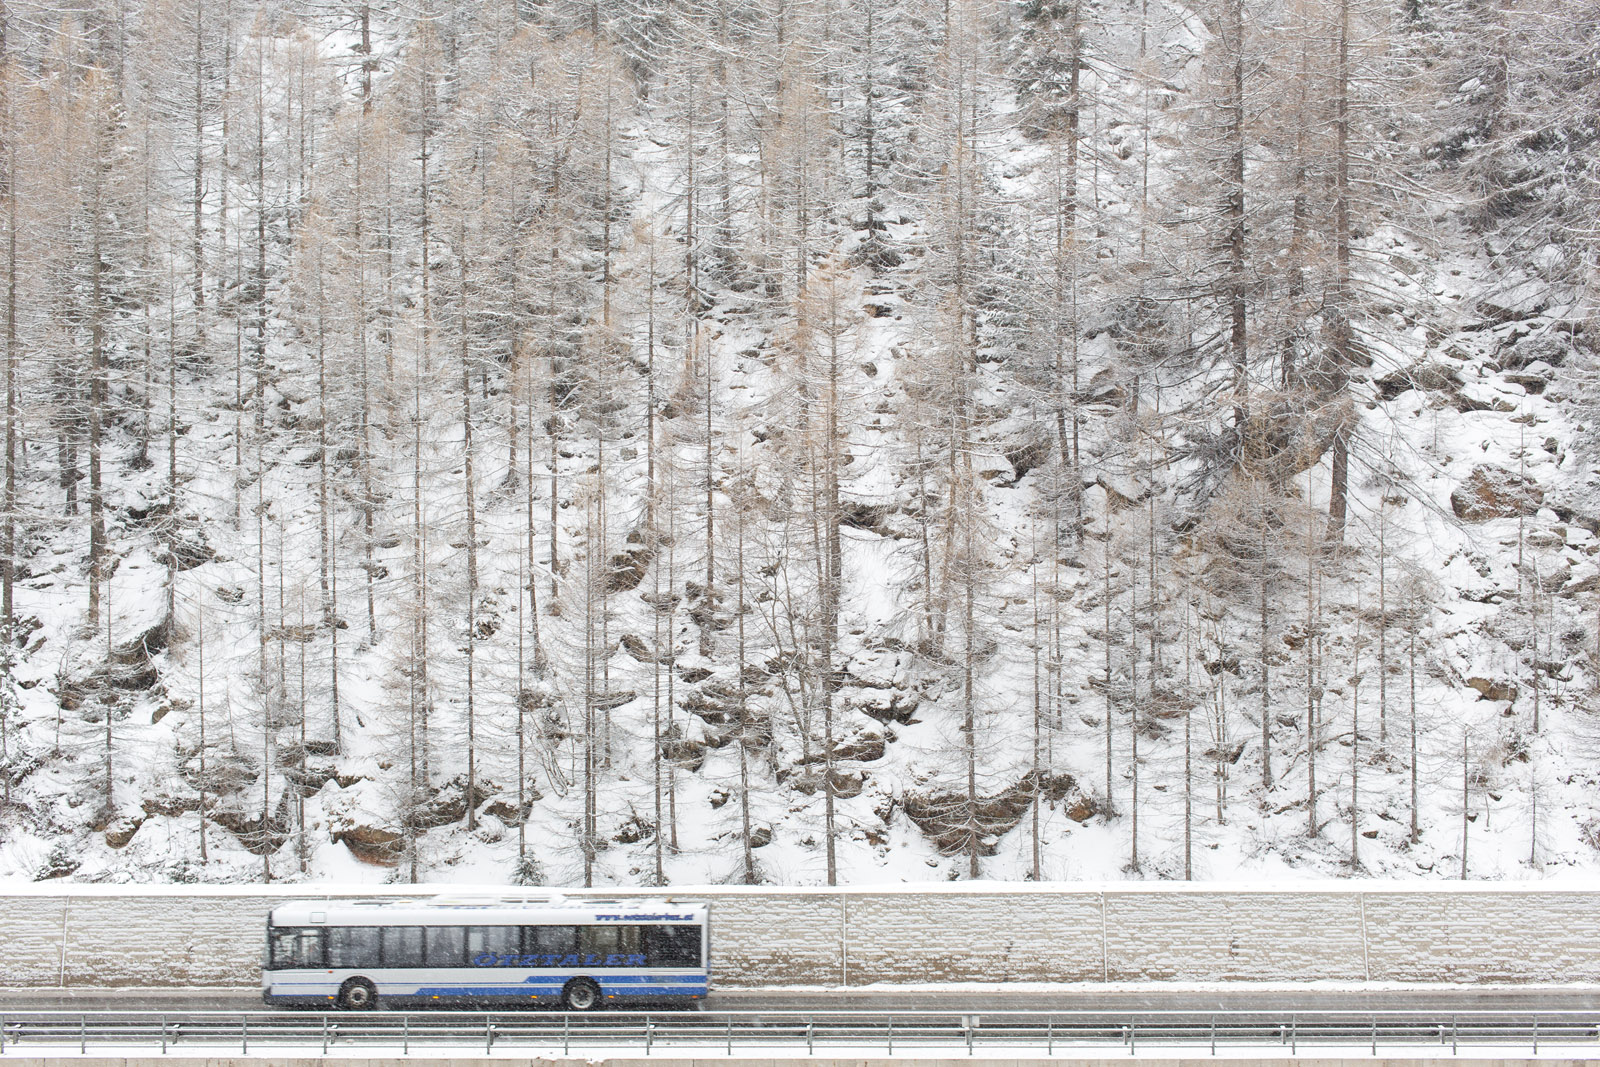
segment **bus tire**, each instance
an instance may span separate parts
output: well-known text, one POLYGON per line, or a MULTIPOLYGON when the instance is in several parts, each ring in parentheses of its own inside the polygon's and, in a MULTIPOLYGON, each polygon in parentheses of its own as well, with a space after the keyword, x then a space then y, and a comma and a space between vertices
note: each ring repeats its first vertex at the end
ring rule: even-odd
POLYGON ((341 1009, 358 1011, 375 1009, 377 1005, 377 991, 372 982, 364 978, 351 978, 341 985, 337 1000, 338 1005, 341 1009))
POLYGON ((599 1007, 602 999, 600 988, 589 978, 578 978, 567 983, 562 992, 561 999, 563 1007, 570 1011, 593 1011, 599 1007))

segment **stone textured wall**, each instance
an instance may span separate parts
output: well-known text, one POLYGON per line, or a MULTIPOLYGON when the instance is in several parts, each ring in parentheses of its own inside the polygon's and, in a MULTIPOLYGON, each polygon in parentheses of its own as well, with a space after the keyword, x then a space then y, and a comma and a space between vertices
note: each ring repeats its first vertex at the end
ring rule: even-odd
POLYGON ((172 984, 220 986, 258 983, 265 938, 265 916, 275 901, 248 897, 185 895, 180 897, 102 898, 72 899, 66 922, 65 984, 69 986, 142 986, 172 984), (162 976, 168 969, 180 977, 175 981, 162 976))
POLYGON ((1372 980, 1407 981, 1517 982, 1532 974, 1542 981, 1600 982, 1600 891, 1552 894, 1529 890, 1485 894, 1363 894, 1368 955, 1372 980))
POLYGON ((898 893, 844 895, 847 983, 857 985, 878 982, 1035 981, 1099 981, 1103 978, 1101 894, 1040 891, 1035 893, 980 893, 898 893))
POLYGON ((827 893, 789 893, 767 896, 713 892, 680 895, 711 902, 711 940, 715 982, 730 986, 788 985, 837 986, 845 980, 839 951, 842 914, 839 896, 827 893))
POLYGON ((0 895, 0 942, 5 948, 0 954, 0 984, 7 987, 26 986, 56 986, 61 980, 63 920, 68 901, 60 897, 37 897, 0 895))
MULTIPOLYGON (((674 889, 673 896, 711 901, 715 982, 724 988, 788 985, 832 987, 901 982, 1228 982, 1356 981, 1522 983, 1600 981, 1600 893, 1513 886, 1461 889, 1233 889, 1160 887, 1016 888, 975 885, 898 890, 674 889)), ((458 889, 391 889, 330 893, 298 887, 196 889, 173 886, 120 894, 111 887, 49 886, 0 892, 0 987, 250 986, 258 983, 266 912, 280 901, 318 897, 424 896, 458 889)), ((651 896, 649 892, 606 890, 607 897, 651 896)))
POLYGON ((1358 980, 1365 979, 1359 897, 1356 893, 1314 892, 1218 892, 1148 893, 1105 893, 1107 977, 1114 981, 1169 980, 1198 981, 1230 980, 1255 981, 1358 980))

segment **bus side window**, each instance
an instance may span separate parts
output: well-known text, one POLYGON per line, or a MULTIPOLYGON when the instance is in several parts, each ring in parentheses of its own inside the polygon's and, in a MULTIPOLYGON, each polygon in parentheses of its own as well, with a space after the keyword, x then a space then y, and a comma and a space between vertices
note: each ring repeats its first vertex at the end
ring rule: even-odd
POLYGON ((390 968, 415 968, 424 966, 423 943, 423 928, 418 926, 395 926, 382 928, 382 966, 390 968))
POLYGON ((376 967, 380 964, 380 928, 371 926, 330 927, 330 949, 328 966, 335 969, 364 969, 376 967))
POLYGON ((321 969, 324 965, 323 954, 323 930, 314 928, 273 928, 272 933, 269 969, 321 969))
POLYGON ((464 927, 449 927, 431 926, 426 928, 425 947, 425 958, 427 967, 456 968, 468 965, 465 955, 464 927))
POLYGON ((641 952, 641 926, 633 924, 606 924, 578 926, 579 951, 586 954, 608 955, 613 954, 635 954, 641 952))
POLYGON ((701 967, 701 927, 689 925, 652 925, 644 928, 644 951, 648 967, 701 967))
POLYGON ((496 956, 520 954, 520 932, 518 927, 501 926, 467 928, 466 947, 466 955, 469 963, 474 963, 479 956, 487 954, 496 956))
POLYGON ((525 954, 548 955, 554 954, 565 955, 573 953, 577 950, 577 928, 572 926, 546 925, 548 926, 526 926, 522 928, 523 933, 522 950, 525 954))

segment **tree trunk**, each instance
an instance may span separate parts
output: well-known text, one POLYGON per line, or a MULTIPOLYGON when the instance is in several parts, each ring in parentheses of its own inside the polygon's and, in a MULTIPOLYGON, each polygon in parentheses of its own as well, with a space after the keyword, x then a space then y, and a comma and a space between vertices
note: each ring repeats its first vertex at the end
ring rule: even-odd
POLYGON ((206 0, 197 0, 194 6, 193 63, 194 152, 193 157, 191 269, 192 273, 192 300, 195 317, 196 348, 203 351, 205 342, 204 229, 204 126, 206 101, 204 32, 206 0))
POLYGON ((1032 609, 1032 680, 1033 684, 1031 773, 1033 798, 1030 831, 1031 854, 1030 879, 1036 882, 1041 881, 1041 808, 1044 796, 1041 786, 1043 773, 1041 761, 1043 701, 1041 670, 1041 617, 1037 568, 1037 530, 1035 526, 1033 552, 1030 569, 1030 597, 1032 609))
POLYGON ((208 863, 208 852, 206 838, 207 816, 207 746, 204 685, 205 679, 205 638, 204 625, 205 611, 203 602, 197 602, 196 607, 197 631, 196 641, 197 657, 197 701, 198 735, 197 811, 199 826, 199 853, 202 866, 208 863))
POLYGON ((1267 529, 1265 523, 1265 516, 1261 516, 1261 525, 1258 585, 1259 603, 1259 655, 1261 678, 1261 693, 1260 697, 1262 784, 1263 797, 1272 787, 1270 695, 1269 674, 1269 615, 1267 581, 1267 529))
POLYGON ((1315 839, 1318 835, 1316 774, 1318 748, 1317 739, 1317 703, 1315 694, 1320 681, 1317 675, 1315 657, 1319 631, 1314 581, 1317 552, 1310 535, 1311 526, 1308 520, 1307 541, 1304 644, 1305 654, 1307 792, 1308 837, 1315 839))
POLYGON ((343 751, 338 699, 338 631, 334 598, 335 541, 328 461, 328 391, 326 357, 325 305, 323 285, 323 266, 319 256, 316 264, 317 336, 317 362, 319 413, 318 424, 319 584, 321 596, 321 626, 329 632, 332 651, 330 670, 330 685, 332 701, 332 741, 336 752, 343 751))
POLYGON ((1245 160, 1245 101, 1243 0, 1225 0, 1223 42, 1232 63, 1224 107, 1227 114, 1225 132, 1228 154, 1225 178, 1227 231, 1226 242, 1228 259, 1229 347, 1233 371, 1234 421, 1236 432, 1248 436, 1249 405, 1247 319, 1245 160))
MULTIPOLYGON (((15 631, 14 588, 16 572, 17 440, 19 348, 17 314, 18 281, 17 244, 19 180, 11 103, 10 76, 0 75, 0 118, 5 134, 5 172, 4 189, 6 220, 5 419, 3 513, 0 517, 0 618, 4 654, 0 661, 0 781, 5 806, 10 806, 12 786, 10 719, 13 705, 15 631)), ((4 0, 0 0, 0 70, 10 61, 6 42, 9 32, 9 12, 4 0)))
POLYGON ((91 166, 92 180, 90 351, 90 390, 88 418, 89 476, 89 517, 90 521, 88 567, 89 586, 88 625, 93 630, 99 623, 101 585, 105 566, 106 540, 101 463, 102 425, 106 400, 106 357, 103 229, 106 210, 103 181, 110 149, 104 139, 105 131, 98 110, 91 120, 95 123, 96 158, 91 166))
POLYGON ((1468 873, 1468 849, 1471 818, 1470 809, 1470 784, 1467 735, 1463 729, 1461 751, 1461 801, 1462 805, 1461 828, 1461 850, 1459 879, 1466 880, 1468 873))
POLYGON ((1388 620, 1387 603, 1386 501, 1380 496, 1378 511, 1378 547, 1379 609, 1378 633, 1379 727, 1378 734, 1381 747, 1387 739, 1387 676, 1388 672, 1387 643, 1388 620))
POLYGON ((1409 839, 1414 844, 1420 840, 1418 804, 1417 714, 1416 695, 1416 650, 1417 622, 1414 616, 1416 608, 1413 604, 1408 637, 1409 678, 1410 686, 1409 743, 1410 812, 1409 839))
POLYGON ((979 819, 979 796, 977 788, 977 754, 975 688, 975 652, 974 641, 976 576, 975 571, 974 517, 968 509, 964 515, 963 614, 963 652, 962 661, 963 733, 965 745, 966 779, 969 826, 968 842, 969 878, 980 878, 980 850, 982 825, 979 819))
POLYGON ((747 607, 745 596, 745 507, 735 506, 736 530, 736 599, 738 652, 737 656, 738 716, 740 727, 738 742, 741 804, 741 833, 744 883, 754 885, 759 881, 753 859, 749 761, 751 742, 751 726, 747 669, 747 640, 745 618, 747 607))
POLYGON ((466 520, 467 603, 466 608, 466 692, 467 798, 467 829, 474 830, 477 826, 477 783, 475 692, 476 611, 478 590, 477 532, 470 371, 470 335, 467 315, 468 293, 467 248, 463 226, 458 249, 460 360, 462 407, 464 483, 466 520))
MULTIPOLYGON (((1350 281, 1351 266, 1349 116, 1349 0, 1339 0, 1339 23, 1336 73, 1334 242, 1335 246, 1335 278, 1333 300, 1333 378, 1334 402, 1342 406, 1346 379, 1352 360, 1352 315, 1350 281)), ((1350 422, 1354 416, 1341 412, 1332 447, 1332 464, 1327 541, 1334 546, 1342 543, 1346 524, 1350 422)))
POLYGON ((1104 758, 1105 810, 1108 818, 1115 816, 1113 765, 1113 729, 1115 706, 1112 660, 1112 595, 1111 568, 1112 536, 1109 529, 1102 549, 1103 563, 1103 586, 1102 590, 1103 612, 1104 687, 1103 692, 1104 714, 1104 758))
POLYGON ((1129 688, 1130 786, 1130 855, 1128 869, 1137 873, 1140 869, 1139 844, 1139 752, 1138 639, 1139 623, 1137 594, 1138 560, 1136 550, 1130 566, 1129 688))
MULTIPOLYGON (((354 212, 354 232, 352 241, 357 279, 355 316, 356 342, 358 362, 360 409, 359 413, 362 540, 363 564, 369 646, 375 646, 378 639, 376 616, 376 565, 373 557, 376 503, 373 476, 371 433, 371 392, 368 344, 367 250, 365 232, 365 211, 359 207, 354 212)), ((365 128, 355 139, 356 155, 353 172, 356 205, 362 204, 365 169, 365 128)), ((367 31, 363 7, 363 34, 367 31)), ((336 745, 341 741, 340 735, 336 732, 336 745)))
POLYGON ((1357 603, 1357 626, 1353 649, 1353 657, 1351 677, 1352 694, 1351 701, 1352 716, 1351 729, 1351 816, 1350 867, 1353 874, 1360 869, 1359 847, 1360 829, 1360 707, 1359 701, 1361 673, 1360 599, 1358 594, 1357 603))

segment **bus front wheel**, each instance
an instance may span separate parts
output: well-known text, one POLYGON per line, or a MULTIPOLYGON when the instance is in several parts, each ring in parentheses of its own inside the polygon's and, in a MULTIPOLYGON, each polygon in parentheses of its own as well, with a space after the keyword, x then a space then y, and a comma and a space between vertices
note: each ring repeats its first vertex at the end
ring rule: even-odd
POLYGON ((600 989, 592 980, 585 978, 578 978, 567 984, 562 993, 561 999, 564 1007, 571 1011, 591 1011, 599 1006, 601 999, 600 989))
POLYGON ((338 1005, 345 1010, 372 1010, 377 1004, 377 991, 370 981, 360 978, 352 978, 342 985, 338 995, 338 1005))

